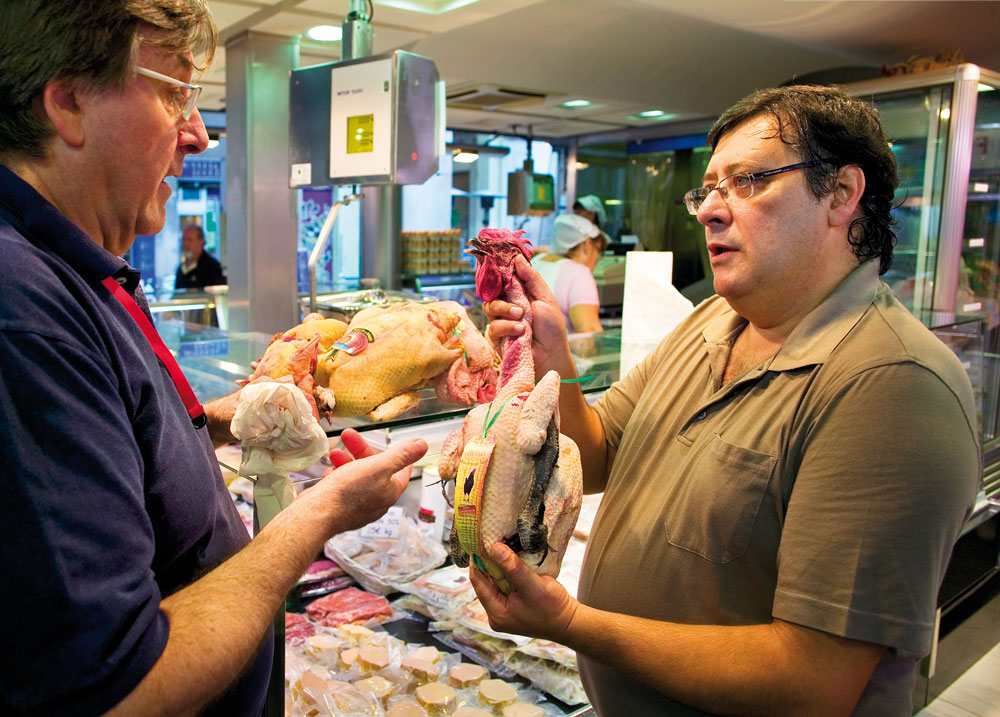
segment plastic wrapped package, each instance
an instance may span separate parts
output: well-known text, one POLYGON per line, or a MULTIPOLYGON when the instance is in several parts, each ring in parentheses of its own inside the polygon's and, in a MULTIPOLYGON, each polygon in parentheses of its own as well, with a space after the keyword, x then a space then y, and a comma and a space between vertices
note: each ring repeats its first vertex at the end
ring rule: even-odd
POLYGON ((537 688, 570 705, 585 704, 587 700, 578 671, 551 661, 532 657, 512 651, 507 660, 507 665, 518 674, 527 679, 537 688))
POLYGON ((561 644, 536 638, 524 645, 515 648, 515 652, 531 657, 550 661, 573 670, 577 670, 577 661, 575 651, 561 644))
POLYGON ((392 608, 384 597, 360 590, 354 587, 349 587, 312 602, 306 609, 306 613, 310 619, 326 626, 332 626, 374 619, 384 619, 393 615, 392 608))
POLYGON ((429 572, 407 583, 403 583, 399 587, 403 592, 410 593, 419 597, 426 603, 436 608, 452 613, 459 611, 464 605, 476 598, 468 573, 468 568, 460 568, 454 565, 449 565, 429 572))
POLYGON ((362 531, 351 531, 335 536, 325 543, 324 552, 329 558, 335 561, 362 586, 371 592, 383 595, 404 589, 404 585, 444 563, 447 557, 446 551, 440 543, 427 537, 412 518, 404 517, 400 520, 398 536, 394 538, 361 538, 362 531))
POLYGON ((310 598, 328 594, 351 586, 355 584, 354 579, 347 575, 341 575, 339 576, 297 585, 295 589, 296 595, 301 599, 310 598))
POLYGON ((285 613, 285 643, 294 646, 303 644, 307 639, 315 633, 315 626, 308 619, 305 615, 294 613, 285 613))

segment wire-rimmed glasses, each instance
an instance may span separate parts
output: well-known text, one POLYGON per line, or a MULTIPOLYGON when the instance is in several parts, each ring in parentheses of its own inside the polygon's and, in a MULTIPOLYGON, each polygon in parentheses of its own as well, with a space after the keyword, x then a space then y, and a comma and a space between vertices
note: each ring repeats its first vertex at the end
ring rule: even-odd
POLYGON ((808 161, 789 165, 775 169, 751 173, 738 173, 730 175, 722 179, 715 185, 699 187, 689 191, 684 195, 683 200, 687 209, 691 215, 696 215, 700 207, 712 191, 718 190, 723 200, 728 200, 730 195, 738 199, 746 199, 753 196, 755 181, 772 176, 798 169, 807 168, 816 165, 815 161, 808 161))
POLYGON ((183 82, 174 78, 146 68, 136 66, 135 70, 137 74, 169 83, 184 89, 188 91, 183 100, 183 104, 179 103, 181 111, 181 116, 185 121, 190 119, 190 117, 196 107, 198 98, 203 86, 183 82))

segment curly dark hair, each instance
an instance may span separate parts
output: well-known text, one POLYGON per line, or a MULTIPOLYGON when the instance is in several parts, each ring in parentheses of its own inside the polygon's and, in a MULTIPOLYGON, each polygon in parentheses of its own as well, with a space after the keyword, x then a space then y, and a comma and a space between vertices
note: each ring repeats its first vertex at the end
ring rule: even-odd
POLYGON ((806 170, 808 187, 817 198, 834 191, 839 168, 849 165, 859 166, 865 175, 866 186, 858 206, 862 215, 851 222, 848 237, 854 253, 861 262, 876 258, 880 260, 880 274, 884 274, 891 265, 896 238, 891 210, 898 181, 896 163, 876 110, 872 105, 831 87, 797 85, 757 91, 739 101, 720 116, 708 134, 708 143, 714 150, 722 137, 740 124, 763 115, 770 115, 777 123, 777 136, 798 153, 803 160, 816 162, 806 170))

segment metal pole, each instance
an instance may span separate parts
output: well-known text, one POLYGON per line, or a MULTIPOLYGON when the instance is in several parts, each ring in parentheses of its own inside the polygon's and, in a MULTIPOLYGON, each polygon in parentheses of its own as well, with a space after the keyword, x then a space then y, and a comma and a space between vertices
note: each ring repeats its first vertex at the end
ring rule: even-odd
MULTIPOLYGON (((398 289, 401 285, 401 253, 399 234, 401 229, 402 195, 399 185, 367 186, 363 191, 364 199, 361 204, 361 274, 363 278, 376 278, 382 289, 398 289)), ((372 54, 372 30, 365 0, 350 0, 349 11, 343 23, 342 60, 366 58, 372 54)))

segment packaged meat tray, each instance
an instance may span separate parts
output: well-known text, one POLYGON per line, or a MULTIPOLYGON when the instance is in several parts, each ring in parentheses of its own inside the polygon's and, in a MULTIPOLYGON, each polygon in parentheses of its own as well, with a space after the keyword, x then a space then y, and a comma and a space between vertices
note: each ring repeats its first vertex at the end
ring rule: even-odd
POLYGON ((352 587, 348 587, 325 597, 317 599, 306 608, 306 613, 311 620, 326 626, 334 626, 368 620, 374 618, 386 618, 393 614, 389 602, 385 598, 352 587))
POLYGON ((421 531, 414 519, 404 516, 399 519, 399 528, 396 537, 363 537, 365 529, 346 532, 327 540, 323 552, 368 591, 382 595, 405 589, 401 585, 413 580, 444 563, 447 557, 444 547, 421 531))

